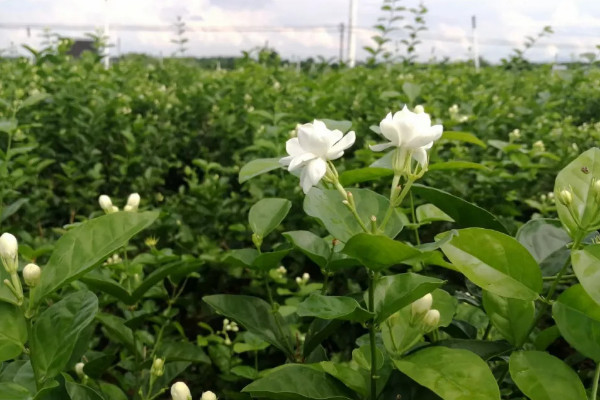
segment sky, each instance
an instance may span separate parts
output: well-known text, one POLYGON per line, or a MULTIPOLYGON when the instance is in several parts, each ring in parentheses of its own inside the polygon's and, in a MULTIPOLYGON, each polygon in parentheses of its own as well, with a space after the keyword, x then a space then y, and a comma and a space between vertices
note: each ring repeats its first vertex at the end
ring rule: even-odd
MULTIPOLYGON (((179 15, 189 28, 185 35, 188 40, 186 54, 192 56, 234 56, 266 44, 280 53, 284 58, 294 60, 320 56, 330 59, 338 58, 340 50, 339 24, 348 25, 350 0, 0 0, 0 49, 25 55, 22 44, 40 48, 42 26, 50 26, 54 32, 71 37, 84 37, 86 31, 102 28, 108 18, 113 54, 130 52, 169 56, 176 50, 173 24, 179 15), (151 27, 154 31, 133 31, 119 30, 118 25, 151 27), (256 31, 265 27, 287 28, 279 31, 256 31), (83 29, 65 29, 69 26, 83 29)), ((596 47, 600 42, 600 0, 422 0, 429 12, 424 16, 428 30, 422 34, 422 43, 416 47, 418 60, 443 59, 462 60, 472 57, 471 16, 476 15, 479 55, 494 63, 510 54, 514 47, 523 47, 526 36, 535 36, 548 24, 556 33, 542 39, 526 53, 527 58, 536 61, 567 61, 579 58, 582 52, 600 52, 596 47)), ((364 46, 372 46, 373 27, 379 19, 388 15, 380 9, 383 0, 358 0, 358 16, 356 24, 357 56, 360 61, 367 56, 364 46)), ((413 7, 418 4, 418 0, 399 0, 398 5, 413 7)), ((406 32, 401 29, 390 38, 395 41, 405 38, 406 32)), ((347 58, 347 37, 344 37, 343 54, 347 58)), ((409 14, 400 26, 411 21, 409 14)))

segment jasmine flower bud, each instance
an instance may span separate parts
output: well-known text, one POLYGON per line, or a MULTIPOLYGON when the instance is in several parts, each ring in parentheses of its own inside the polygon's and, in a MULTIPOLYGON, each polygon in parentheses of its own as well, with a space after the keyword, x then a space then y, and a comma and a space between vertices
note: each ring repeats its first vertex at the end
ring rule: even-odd
POLYGON ((192 400, 191 392, 186 384, 182 382, 177 382, 171 386, 171 394, 172 400, 192 400))
POLYGON ((427 311, 422 320, 423 324, 428 331, 430 331, 437 328, 439 324, 440 320, 440 315, 439 311, 435 309, 430 309, 432 310, 427 311))
POLYGON ((150 373, 158 378, 164 374, 164 360, 160 358, 156 358, 153 362, 150 373))
POLYGON ((83 362, 79 362, 78 364, 77 362, 74 368, 77 375, 80 379, 83 379, 85 376, 84 368, 85 364, 83 362))
POLYGON ((98 200, 101 208, 106 212, 110 212, 113 206, 112 202, 109 196, 107 195, 101 195, 98 200))
POLYGON ((16 237, 9 233, 3 233, 0 237, 0 256, 2 260, 4 267, 9 274, 13 274, 17 272, 18 266, 17 258, 18 256, 18 243, 16 237))
POLYGON ((572 195, 571 191, 567 189, 563 189, 557 194, 558 199, 563 205, 568 206, 572 203, 572 195))
POLYGON ((127 206, 131 207, 131 211, 135 211, 138 209, 140 202, 141 198, 139 194, 137 193, 134 193, 130 194, 127 201, 127 206))
POLYGON ((22 273, 26 285, 33 288, 39 284, 41 276, 41 269, 37 264, 30 263, 25 266, 22 273))
POLYGON ((416 107, 415 105, 414 112, 418 114, 423 113, 425 112, 424 107, 421 105, 417 105, 416 107))
POLYGON ((411 312, 413 317, 417 317, 422 316, 428 312, 431 308, 433 300, 433 296, 429 293, 417 300, 411 304, 411 312))
POLYGON ((203 392, 202 395, 201 400, 217 400, 217 396, 211 391, 205 391, 207 392, 203 392))

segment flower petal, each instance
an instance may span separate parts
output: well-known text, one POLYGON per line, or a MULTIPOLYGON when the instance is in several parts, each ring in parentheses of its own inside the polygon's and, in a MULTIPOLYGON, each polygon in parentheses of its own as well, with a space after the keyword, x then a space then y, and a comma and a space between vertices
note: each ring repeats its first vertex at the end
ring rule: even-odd
POLYGON ((394 144, 390 142, 386 143, 371 145, 369 147, 372 151, 379 152, 387 149, 394 146, 394 144))
POLYGON ((305 194, 310 190, 310 187, 317 185, 326 173, 326 163, 322 158, 317 158, 310 161, 305 167, 301 176, 301 185, 303 189, 305 194))
POLYGON ((334 160, 342 156, 344 151, 353 145, 356 139, 354 131, 350 131, 343 137, 333 145, 327 153, 327 159, 334 160))
POLYGON ((436 125, 420 132, 409 140, 406 144, 407 147, 413 149, 419 148, 424 146, 428 146, 433 142, 441 137, 443 129, 442 125, 436 125))
POLYGON ((316 158, 317 157, 313 154, 309 153, 304 153, 300 155, 295 157, 294 156, 290 163, 288 168, 289 172, 299 168, 304 165, 305 165, 305 163, 316 158))
POLYGON ((422 167, 425 167, 428 163, 428 158, 427 151, 423 148, 418 148, 414 150, 412 154, 412 158, 418 162, 422 167))
POLYGON ((382 135, 396 146, 400 146, 402 143, 402 137, 400 132, 397 126, 392 119, 386 118, 380 122, 380 128, 382 135))
POLYGON ((305 152, 300 145, 298 138, 294 138, 290 139, 286 142, 286 149, 287 153, 291 156, 297 156, 305 152))
POLYGON ((291 162, 294 157, 292 156, 287 156, 285 157, 281 157, 279 161, 280 165, 284 166, 288 166, 291 162))
POLYGON ((303 124, 298 129, 298 139, 300 145, 305 152, 310 152, 317 156, 321 157, 326 155, 328 149, 331 147, 330 140, 324 132, 323 129, 327 130, 324 126, 318 129, 313 126, 313 124, 303 124))

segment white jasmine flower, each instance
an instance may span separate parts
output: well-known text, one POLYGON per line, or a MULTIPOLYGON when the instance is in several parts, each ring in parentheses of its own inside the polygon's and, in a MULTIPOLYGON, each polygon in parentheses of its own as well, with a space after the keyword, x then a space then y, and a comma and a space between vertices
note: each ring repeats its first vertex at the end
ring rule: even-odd
POLYGON ((427 165, 427 150, 431 148, 434 141, 438 140, 442 135, 443 129, 442 125, 436 125, 432 126, 430 116, 426 112, 416 113, 412 112, 405 106, 402 110, 394 114, 390 113, 381 121, 380 125, 381 135, 390 141, 389 142, 370 146, 371 150, 378 152, 385 150, 391 147, 398 147, 410 152, 412 156, 417 162, 423 166, 427 165))
POLYGON ((0 236, 0 257, 2 258, 2 262, 6 270, 10 275, 16 272, 18 268, 18 264, 17 260, 18 254, 18 244, 17 240, 14 235, 6 232, 0 236))
POLYGON ((107 195, 101 195, 98 200, 101 208, 106 212, 110 212, 113 206, 112 202, 109 196, 107 195))
POLYGON ((172 400, 192 400, 191 392, 186 384, 182 382, 177 382, 171 386, 171 394, 172 400))
POLYGON ((297 128, 297 137, 290 139, 286 142, 286 149, 289 155, 280 159, 280 163, 284 166, 287 166, 290 172, 301 170, 300 181, 302 187, 305 194, 323 178, 327 171, 327 161, 339 158, 344 154, 344 150, 348 149, 355 141, 355 135, 354 131, 350 131, 344 136, 342 132, 338 130, 329 130, 322 121, 314 120, 314 122, 301 125, 297 128))

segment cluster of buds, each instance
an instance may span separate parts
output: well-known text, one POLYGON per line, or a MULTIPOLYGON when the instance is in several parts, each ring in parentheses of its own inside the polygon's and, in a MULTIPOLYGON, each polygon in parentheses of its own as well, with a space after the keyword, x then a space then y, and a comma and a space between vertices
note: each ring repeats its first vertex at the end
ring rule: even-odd
POLYGON ((545 145, 543 141, 541 140, 537 140, 539 141, 534 142, 532 148, 533 146, 533 150, 537 152, 545 152, 545 145))
MULTIPOLYGON (((181 382, 177 382, 171 386, 171 394, 172 400, 192 400, 191 393, 189 387, 185 383, 180 381, 181 382)), ((217 400, 216 394, 210 391, 203 392, 200 400, 217 400)))
POLYGON ((102 265, 111 265, 118 264, 122 262, 122 258, 120 257, 118 253, 114 253, 113 255, 109 257, 105 263, 102 265))
POLYGON ((280 266, 275 270, 277 275, 277 276, 279 279, 283 279, 287 274, 287 270, 284 266, 280 266))
POLYGON ((85 373, 84 370, 84 366, 86 365, 82 362, 79 362, 75 364, 74 369, 76 374, 79 379, 85 383, 87 381, 88 377, 85 373))
POLYGON ((425 333, 433 330, 438 327, 440 320, 440 314, 438 310, 431 308, 433 301, 433 296, 429 293, 411 304, 411 323, 414 325, 419 325, 425 333))
POLYGON ((152 364, 150 371, 151 375, 155 377, 159 377, 163 375, 164 373, 164 360, 160 358, 155 358, 152 364))
POLYGON ((309 273, 304 273, 301 277, 299 276, 295 278, 296 282, 299 286, 303 286, 304 285, 309 281, 310 277, 309 273))
MULTIPOLYGON (((470 118, 466 115, 463 115, 459 114, 459 108, 457 104, 453 104, 448 110, 452 119, 459 122, 465 122, 470 118)), ((418 106, 414 108, 416 113, 417 111, 417 107, 420 107, 418 106)))
POLYGON ((224 338, 224 344, 228 346, 229 346, 233 343, 232 342, 228 334, 228 332, 237 332, 239 331, 239 327, 236 322, 232 321, 231 321, 227 318, 223 320, 223 327, 221 331, 220 330, 220 334, 222 334, 224 338))
MULTIPOLYGON (((98 202, 101 208, 108 214, 118 212, 119 208, 113 204, 111 198, 107 195, 103 195, 99 196, 98 202)), ((138 210, 141 198, 138 193, 133 193, 128 196, 127 203, 124 208, 124 211, 130 212, 134 212, 138 210)))
MULTIPOLYGON (((18 242, 14 235, 7 233, 3 233, 0 237, 0 259, 4 268, 10 277, 10 279, 5 279, 2 284, 6 285, 16 298, 19 305, 22 304, 24 298, 22 285, 18 273, 18 242)), ((33 287, 38 285, 41 277, 41 269, 36 264, 28 264, 23 271, 25 281, 28 286, 33 287)))
POLYGON ((509 133, 509 142, 515 142, 517 141, 521 138, 521 134, 519 129, 515 129, 509 133))

